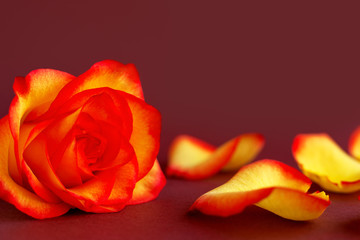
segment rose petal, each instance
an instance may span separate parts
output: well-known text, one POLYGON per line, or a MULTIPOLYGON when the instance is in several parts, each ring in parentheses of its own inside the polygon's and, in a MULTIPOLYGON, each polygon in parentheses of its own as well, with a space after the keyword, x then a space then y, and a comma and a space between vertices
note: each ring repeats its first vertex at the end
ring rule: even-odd
POLYGON ((80 132, 77 136, 81 136, 81 132, 86 131, 90 136, 86 136, 82 139, 79 139, 77 143, 77 151, 76 155, 80 156, 77 160, 79 166, 86 174, 88 170, 93 171, 105 170, 117 166, 125 164, 132 159, 133 148, 129 142, 128 136, 123 136, 123 132, 118 129, 118 126, 99 120, 94 120, 91 116, 86 113, 81 113, 81 114, 76 125, 80 132), (98 149, 90 149, 86 141, 91 138, 95 139, 98 143, 98 149), (86 166, 86 163, 89 157, 98 158, 95 162, 90 165, 86 166), (86 156, 86 152, 94 156, 86 156), (89 153, 89 150, 94 152, 89 153))
MULTIPOLYGON (((16 146, 12 145, 9 148, 9 173, 13 180, 17 182, 20 186, 23 182, 22 183, 23 173, 25 172, 20 172, 20 169, 22 169, 22 160, 20 155, 17 160, 16 158, 15 151, 15 147, 16 146), (18 168, 17 164, 21 164, 21 168, 19 168, 18 168)), ((18 151, 22 153, 24 146, 29 134, 34 130, 32 129, 36 127, 35 126, 34 124, 23 124, 20 129, 20 136, 18 136, 18 151)))
POLYGON ((130 64, 124 65, 119 62, 111 60, 106 60, 97 63, 92 66, 89 70, 75 79, 64 87, 60 92, 52 104, 52 108, 58 108, 68 100, 76 94, 90 89, 94 89, 107 87, 115 90, 119 90, 130 94, 142 99, 143 99, 143 94, 141 85, 137 71, 134 65, 130 64))
POLYGON ((295 137, 292 149, 294 157, 303 173, 326 190, 345 193, 354 192, 360 190, 360 162, 348 155, 326 134, 302 134, 295 137))
MULTIPOLYGON (((95 121, 100 122, 105 122, 112 125, 114 128, 119 129, 120 132, 129 139, 133 129, 132 122, 132 117, 130 109, 127 103, 124 98, 119 97, 119 93, 117 96, 115 91, 111 91, 113 97, 116 98, 118 104, 115 104, 111 96, 105 92, 91 97, 83 106, 81 112, 89 114, 95 121), (121 102, 119 105, 119 100, 121 102)), ((106 91, 110 93, 110 90, 106 91)))
POLYGON ((232 171, 237 170, 241 167, 254 159, 262 149, 264 145, 265 141, 263 135, 254 133, 249 133, 251 134, 245 134, 241 135, 238 137, 238 141, 236 149, 228 163, 220 170, 224 171, 232 171))
POLYGON ((157 160, 155 160, 153 167, 147 175, 139 181, 136 184, 134 189, 132 198, 128 204, 131 205, 142 203, 144 203, 155 199, 166 184, 166 179, 163 173, 157 160))
MULTIPOLYGON (((25 146, 26 147, 41 133, 45 136, 48 144, 48 151, 51 157, 55 153, 53 152, 59 151, 59 148, 66 137, 72 129, 80 117, 80 110, 78 110, 66 115, 64 115, 60 117, 56 118, 42 130, 39 132, 37 132, 33 135, 30 134, 27 142, 25 146)), ((64 152, 65 148, 63 148, 64 152)), ((56 165, 55 163, 52 164, 56 165)))
POLYGON ((235 176, 226 183, 206 193, 195 201, 190 210, 198 210, 206 214, 220 216, 228 216, 242 212, 246 206, 253 204, 272 212, 280 216, 288 219, 301 221, 314 219, 319 217, 330 203, 327 196, 324 192, 309 194, 306 193, 311 184, 311 181, 295 169, 280 162, 272 160, 261 160, 243 167, 235 176))
POLYGON ((169 163, 167 169, 167 174, 170 176, 175 176, 193 180, 206 178, 215 174, 221 170, 228 171, 238 169, 243 165, 254 159, 263 146, 264 142, 263 136, 259 134, 244 134, 228 141, 215 150, 213 146, 205 143, 198 139, 189 136, 183 135, 175 139, 170 148, 169 155, 169 163))
POLYGON ((351 135, 350 139, 349 140, 349 150, 350 154, 358 160, 360 160, 360 127, 358 127, 351 135))
MULTIPOLYGON (((87 114, 94 120, 105 122, 109 123, 120 130, 124 136, 130 138, 133 128, 133 124, 132 113, 126 100, 124 97, 124 92, 119 91, 108 88, 100 88, 98 89, 92 89, 81 92, 75 95, 57 109, 52 105, 48 111, 37 119, 37 121, 44 121, 48 119, 57 118, 68 115, 71 115, 78 111, 82 114, 87 114)), ((86 120, 81 122, 84 126, 88 125, 86 120)), ((65 124, 66 127, 69 124, 65 124)))
MULTIPOLYGON (((105 170, 118 166, 124 165, 132 159, 133 149, 132 145, 120 134, 116 135, 118 136, 112 138, 108 140, 108 142, 113 141, 112 144, 108 143, 107 147, 101 160, 91 165, 90 168, 92 171, 96 171, 105 170), (114 151, 116 148, 116 152, 114 151)), ((110 133, 109 136, 111 136, 110 133)))
MULTIPOLYGON (((80 107, 87 99, 95 94, 107 93, 114 101, 115 105, 120 106, 123 102, 124 98, 130 109, 132 118, 133 119, 127 118, 125 127, 130 122, 132 122, 133 127, 130 140, 131 145, 134 147, 139 164, 139 180, 149 172, 152 167, 159 150, 160 133, 161 125, 161 115, 155 108, 147 104, 143 100, 121 91, 118 91, 107 88, 98 89, 88 90, 80 93, 75 96, 64 105, 70 108, 60 107, 59 109, 52 105, 44 118, 46 119, 56 113, 66 114, 67 112, 61 109, 73 110, 72 108, 80 107)), ((128 111, 124 111, 125 114, 128 111)))
POLYGON ((25 161, 22 162, 23 166, 23 172, 25 173, 27 181, 32 189, 36 194, 47 202, 52 203, 60 203, 62 202, 60 198, 58 197, 43 184, 38 179, 34 174, 26 163, 25 161))
POLYGON ((56 169, 54 169, 57 176, 62 183, 66 188, 69 188, 77 186, 83 184, 82 180, 80 172, 79 172, 77 163, 76 158, 77 154, 76 153, 76 141, 77 140, 73 139, 70 144, 67 145, 65 151, 64 149, 63 153, 58 155, 61 160, 58 160, 59 164, 57 165, 56 169))
MULTIPOLYGON (((67 188, 64 186, 56 175, 50 163, 46 149, 46 140, 41 134, 24 150, 24 158, 26 162, 32 170, 36 177, 61 199, 67 203, 80 209, 87 211, 88 206, 96 205, 106 200, 109 196, 112 190, 116 176, 112 171, 116 171, 116 169, 112 169, 95 174, 94 178, 79 186, 74 188, 67 188)), ((135 173, 135 179, 137 175, 135 173)))
MULTIPOLYGON (((57 196, 53 194, 50 190, 39 181, 28 166, 24 161, 21 154, 19 159, 22 165, 22 175, 24 176, 24 180, 21 185, 29 187, 40 197, 46 201, 52 203, 60 203, 61 201, 57 196)), ((27 145, 29 141, 30 141, 35 137, 45 128, 49 125, 49 121, 37 125, 35 124, 29 124, 23 123, 21 126, 19 140, 19 152, 22 152, 27 145)), ((16 182, 20 184, 18 176, 16 175, 14 177, 14 170, 16 174, 18 174, 18 169, 15 165, 16 159, 15 161, 14 145, 9 146, 9 174, 16 182)))
POLYGON ((61 203, 59 204, 49 203, 45 201, 31 192, 22 187, 12 180, 8 173, 8 153, 7 149, 9 145, 13 144, 12 138, 9 127, 8 116, 0 120, 0 145, 2 149, 0 152, 0 197, 6 201, 14 205, 18 209, 23 212, 35 218, 41 219, 54 217, 59 216, 67 212, 71 208, 67 204, 61 203))
MULTIPOLYGON (((124 165, 116 168, 116 172, 114 173, 115 179, 111 192, 107 200, 102 201, 100 204, 89 206, 82 210, 98 213, 117 212, 124 208, 132 197, 133 192, 137 179, 138 167, 136 158, 133 158, 131 161, 124 165)), ((108 171, 107 175, 112 174, 108 171)))
POLYGON ((24 78, 20 77, 16 78, 13 87, 16 95, 10 106, 9 115, 10 129, 14 139, 15 152, 15 156, 17 160, 17 166, 20 170, 22 165, 19 158, 18 143, 20 126, 27 116, 30 119, 42 114, 49 108, 50 104, 64 85, 75 78, 71 75, 60 71, 48 69, 39 69, 31 72, 24 78))
POLYGON ((161 115, 159 111, 150 105, 149 105, 142 100, 131 95, 123 93, 124 98, 126 99, 129 105, 133 118, 133 131, 130 140, 130 142, 133 147, 135 151, 136 156, 138 160, 139 168, 138 179, 143 178, 152 168, 160 147, 161 115))
MULTIPOLYGON (((24 181, 20 181, 17 174, 19 169, 13 164, 16 162, 15 157, 14 149, 14 145, 9 146, 9 173, 13 180, 19 184, 33 190, 37 195, 46 201, 52 203, 60 203, 61 201, 58 197, 51 192, 48 188, 41 183, 33 173, 29 167, 24 161, 22 155, 19 156, 19 159, 22 166, 22 176, 24 177, 24 181)), ((25 123, 22 124, 20 130, 20 134, 19 138, 18 145, 19 152, 23 152, 23 150, 28 144, 33 139, 45 129, 52 121, 46 121, 39 124, 25 123)))

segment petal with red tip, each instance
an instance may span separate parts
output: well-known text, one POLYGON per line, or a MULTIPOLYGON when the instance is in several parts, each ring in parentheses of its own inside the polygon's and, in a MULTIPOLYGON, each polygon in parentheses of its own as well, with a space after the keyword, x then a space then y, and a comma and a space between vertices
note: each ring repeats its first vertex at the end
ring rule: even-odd
MULTIPOLYGON (((159 145, 161 125, 161 115, 155 108, 147 104, 143 100, 133 96, 125 92, 113 90, 108 88, 103 88, 101 89, 95 89, 84 91, 76 95, 66 103, 72 108, 75 106, 81 106, 83 102, 85 102, 92 96, 104 93, 108 94, 113 100, 115 105, 121 107, 123 114, 124 121, 120 127, 123 129, 132 130, 130 140, 129 140, 135 151, 139 164, 139 172, 138 177, 140 179, 148 173, 152 167, 159 149, 159 145), (132 128, 127 126, 130 122, 132 124, 132 128)), ((46 117, 52 116, 55 112, 64 114, 63 107, 57 108, 52 105, 46 117)), ((125 130, 125 136, 128 135, 125 130)))
POLYGON ((49 107, 51 103, 62 87, 75 78, 74 76, 60 71, 49 69, 38 69, 40 70, 35 70, 29 73, 25 78, 21 77, 16 78, 13 86, 16 96, 10 105, 9 114, 10 129, 14 139, 15 156, 17 160, 17 166, 20 171, 22 166, 19 158, 18 143, 20 127, 25 118, 31 119, 44 113, 49 107))
POLYGON ((59 204, 49 203, 45 201, 31 192, 27 190, 13 181, 8 172, 8 152, 7 150, 10 144, 13 144, 12 138, 9 127, 8 122, 8 118, 6 117, 0 120, 0 145, 2 149, 0 152, 0 198, 5 200, 12 204, 21 211, 35 218, 41 219, 54 217, 59 216, 65 213, 70 209, 69 205, 62 203, 59 204))
POLYGON ((135 204, 144 203, 156 199, 162 189, 165 185, 166 184, 166 180, 164 175, 157 160, 155 160, 153 167, 147 175, 139 181, 136 184, 134 189, 132 198, 128 204, 132 205, 135 204))
MULTIPOLYGON (((23 160, 22 155, 20 155, 20 161, 22 165, 22 172, 26 179, 23 184, 29 184, 34 192, 40 197, 44 199, 45 201, 53 203, 58 203, 62 201, 55 195, 45 186, 38 180, 29 167, 23 160)), ((39 134, 45 127, 49 125, 49 122, 44 122, 38 125, 34 124, 30 124, 22 123, 20 130, 19 143, 18 147, 20 153, 25 148, 29 141, 39 134)), ((12 178, 17 180, 16 182, 19 183, 19 180, 17 176, 14 177, 14 169, 13 164, 16 160, 15 161, 14 147, 12 144, 9 148, 9 173, 12 178)))
POLYGON ((127 101, 133 116, 133 131, 129 143, 133 146, 138 161, 139 167, 138 179, 143 178, 152 168, 160 147, 161 114, 158 110, 144 102, 144 101, 129 94, 123 93, 123 95, 126 100, 127 101))
POLYGON ((350 156, 346 153, 326 134, 302 134, 295 137, 292 149, 294 157, 303 173, 326 190, 345 193, 354 192, 360 190, 360 162, 350 156))
POLYGON ((102 185, 100 184, 102 188, 96 189, 92 187, 97 183, 88 183, 92 192, 90 193, 85 193, 84 192, 84 196, 80 196, 83 192, 80 190, 71 191, 66 188, 62 183, 60 179, 56 175, 54 170, 50 162, 48 154, 46 147, 46 141, 44 136, 41 134, 36 138, 34 139, 24 151, 24 159, 39 181, 47 187, 60 198, 65 202, 76 207, 81 208, 85 205, 86 201, 87 200, 93 201, 86 198, 90 195, 95 196, 99 199, 101 198, 101 194, 109 196, 108 195, 112 187, 113 181, 101 181, 102 185), (99 191, 95 192, 94 189, 99 191))
MULTIPOLYGON (((96 205, 88 206, 83 210, 85 211, 99 213, 113 212, 117 212, 124 208, 132 197, 137 178, 138 167, 137 162, 135 157, 133 160, 122 166, 114 168, 116 170, 111 174, 115 177, 115 181, 108 199, 105 200, 96 205)), ((109 175, 112 170, 108 170, 106 174, 109 175)))
MULTIPOLYGON (((93 211, 97 212, 102 211, 96 206, 111 204, 114 200, 117 206, 120 200, 123 205, 131 198, 133 189, 137 179, 137 161, 133 160, 124 165, 108 169, 103 171, 95 172, 93 177, 84 183, 75 187, 70 188, 66 188, 55 172, 50 162, 46 147, 46 139, 44 135, 41 134, 32 141, 24 151, 24 158, 26 162, 33 171, 36 177, 53 192, 60 198, 67 203, 85 211, 91 212, 93 211)), ((133 156, 133 159, 136 159, 133 151, 128 157, 133 156)), ((73 158, 76 158, 76 154, 74 154, 73 158)))
POLYGON ((358 127, 351 135, 350 139, 349 140, 349 151, 352 156, 359 160, 360 160, 360 127, 358 127))
POLYGON ((238 170, 240 167, 254 159, 264 145, 264 139, 262 135, 258 134, 243 134, 225 143, 216 149, 212 146, 196 138, 184 135, 177 137, 171 145, 169 153, 169 163, 167 169, 167 175, 174 176, 190 179, 202 179, 213 175, 221 170, 228 171, 238 170))
POLYGON ((16 78, 13 86, 16 96, 11 104, 9 113, 10 121, 10 128, 13 135, 18 132, 20 124, 27 116, 31 119, 45 112, 49 107, 51 103, 55 98, 64 85, 72 81, 75 77, 67 73, 61 71, 49 69, 39 69, 31 72, 24 78, 20 76, 16 78))
POLYGON ((261 160, 241 168, 235 176, 226 183, 206 193, 195 201, 190 210, 197 210, 209 215, 221 216, 225 217, 239 213, 246 207, 253 204, 272 212, 284 218, 300 221, 310 220, 318 218, 325 210, 330 203, 328 197, 324 192, 309 194, 307 192, 311 184, 311 181, 295 169, 280 162, 272 160, 261 160))
POLYGON ((239 136, 237 146, 235 151, 232 155, 230 161, 220 170, 225 171, 232 171, 237 170, 241 167, 249 162, 255 158, 262 149, 264 145, 265 141, 263 135, 254 133, 249 133, 251 134, 244 134, 239 136))
POLYGON ((90 69, 81 75, 65 86, 60 92, 52 104, 52 108, 58 108, 68 100, 76 94, 90 89, 94 89, 107 87, 115 90, 119 90, 130 94, 142 99, 143 99, 143 94, 141 85, 137 71, 133 64, 129 64, 125 65, 119 62, 112 60, 106 60, 97 63, 93 65, 90 69))

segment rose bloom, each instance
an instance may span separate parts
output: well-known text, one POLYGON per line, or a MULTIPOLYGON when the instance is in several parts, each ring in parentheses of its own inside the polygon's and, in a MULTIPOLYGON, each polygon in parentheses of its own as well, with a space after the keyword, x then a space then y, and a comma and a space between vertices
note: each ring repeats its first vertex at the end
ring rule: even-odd
POLYGON ((0 120, 0 197, 12 204, 21 211, 35 218, 49 218, 64 214, 71 208, 78 208, 87 212, 99 213, 120 211, 127 205, 142 203, 155 199, 165 184, 165 178, 156 159, 158 153, 161 123, 160 113, 145 102, 138 74, 133 64, 125 65, 115 61, 107 60, 95 64, 86 72, 78 77, 60 71, 49 69, 41 69, 30 72, 25 78, 17 77, 14 83, 14 90, 16 95, 11 104, 9 114, 0 120))

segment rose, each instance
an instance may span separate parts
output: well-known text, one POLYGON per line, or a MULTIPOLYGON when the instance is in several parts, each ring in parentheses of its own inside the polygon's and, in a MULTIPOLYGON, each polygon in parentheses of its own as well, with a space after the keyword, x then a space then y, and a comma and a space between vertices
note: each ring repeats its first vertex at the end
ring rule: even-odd
POLYGON ((107 60, 95 64, 86 72, 78 77, 56 70, 41 69, 30 72, 25 78, 19 77, 15 79, 14 88, 16 96, 10 106, 9 115, 0 120, 0 197, 9 202, 24 213, 36 218, 48 218, 61 215, 75 207, 88 212, 116 212, 128 205, 150 201, 156 198, 166 181, 156 159, 159 148, 160 126, 160 113, 153 107, 145 103, 137 71, 133 65, 124 65, 115 61, 107 60))

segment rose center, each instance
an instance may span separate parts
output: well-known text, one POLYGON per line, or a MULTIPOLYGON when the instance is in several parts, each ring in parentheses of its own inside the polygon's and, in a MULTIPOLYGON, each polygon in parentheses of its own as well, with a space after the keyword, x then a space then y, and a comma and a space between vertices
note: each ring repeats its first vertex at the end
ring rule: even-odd
POLYGON ((76 138, 78 149, 78 151, 81 151, 81 154, 88 165, 91 165, 96 163, 102 156, 104 152, 104 145, 101 140, 91 135, 87 134, 81 134, 83 135, 78 135, 76 138))

